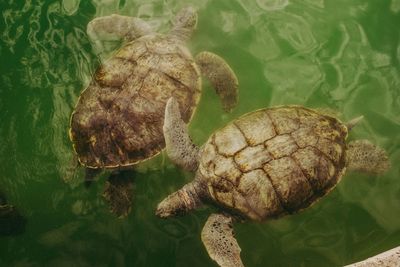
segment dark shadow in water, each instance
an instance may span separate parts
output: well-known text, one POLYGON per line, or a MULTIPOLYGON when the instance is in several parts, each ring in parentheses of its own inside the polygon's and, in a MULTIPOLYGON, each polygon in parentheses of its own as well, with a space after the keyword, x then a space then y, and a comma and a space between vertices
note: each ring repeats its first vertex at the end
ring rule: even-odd
POLYGON ((0 192, 0 236, 8 236, 21 234, 25 232, 26 220, 13 205, 8 204, 4 194, 0 192))

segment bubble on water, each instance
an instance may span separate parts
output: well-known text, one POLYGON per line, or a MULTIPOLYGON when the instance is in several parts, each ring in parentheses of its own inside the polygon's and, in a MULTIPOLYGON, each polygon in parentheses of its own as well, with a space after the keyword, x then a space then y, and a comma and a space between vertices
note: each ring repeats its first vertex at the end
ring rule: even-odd
POLYGON ((283 9, 289 4, 289 0, 256 0, 257 3, 259 7, 267 11, 279 10, 283 9))
POLYGON ((78 10, 80 2, 80 0, 63 0, 62 2, 62 6, 66 14, 71 16, 72 15, 78 10))

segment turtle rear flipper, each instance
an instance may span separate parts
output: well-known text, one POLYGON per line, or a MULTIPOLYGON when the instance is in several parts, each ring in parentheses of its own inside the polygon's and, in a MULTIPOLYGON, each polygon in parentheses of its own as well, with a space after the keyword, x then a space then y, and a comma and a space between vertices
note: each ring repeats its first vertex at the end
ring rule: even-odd
POLYGON ((103 195, 102 195, 109 206, 110 211, 114 214, 119 218, 124 218, 130 213, 132 204, 133 192, 133 188, 132 171, 127 170, 125 171, 117 171, 112 173, 106 182, 104 190, 103 195))
POLYGON ((225 61, 220 57, 210 52, 202 52, 197 55, 195 60, 200 68, 201 72, 211 83, 215 89, 222 103, 224 111, 230 112, 237 104, 238 100, 238 79, 233 71, 225 61))
POLYGON ((201 238, 205 246, 210 257, 218 263, 222 267, 237 267, 244 266, 241 260, 240 255, 241 250, 234 236, 233 228, 232 217, 221 214, 211 214, 208 219, 203 229, 201 234, 201 238))
POLYGON ((350 170, 358 171, 373 174, 382 174, 386 172, 390 167, 390 162, 387 154, 385 150, 373 144, 367 140, 357 140, 349 143, 347 152, 348 166, 350 170))

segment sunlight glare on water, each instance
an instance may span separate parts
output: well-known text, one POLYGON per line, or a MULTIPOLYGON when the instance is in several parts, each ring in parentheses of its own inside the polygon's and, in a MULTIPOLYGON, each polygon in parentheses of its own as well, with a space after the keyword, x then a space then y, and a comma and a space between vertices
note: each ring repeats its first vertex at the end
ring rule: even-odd
MULTIPOLYGON (((136 167, 133 207, 131 214, 126 219, 117 219, 109 211, 101 196, 106 176, 102 174, 96 183, 87 190, 83 184, 83 169, 76 166, 68 136, 69 118, 81 91, 90 81, 93 72, 106 55, 95 55, 86 33, 86 26, 93 18, 114 13, 140 17, 160 32, 167 32, 177 11, 188 4, 198 9, 198 28, 188 45, 193 54, 206 50, 219 54, 233 67, 240 82, 240 98, 238 107, 230 114, 223 113, 220 103, 209 84, 205 81, 201 101, 190 127, 193 140, 199 144, 205 142, 211 133, 233 119, 247 112, 263 107, 286 104, 300 104, 310 107, 330 109, 345 121, 364 114, 364 120, 350 133, 349 140, 366 138, 387 149, 393 166, 388 173, 378 177, 348 172, 335 190, 322 200, 302 213, 263 223, 236 223, 234 227, 242 251, 241 255, 246 266, 342 266, 400 245, 400 134, 400 0, 236 0, 232 1, 100 0, 85 1, 75 0, 6 0, 1 2, 0 39, 0 115, 0 189, 28 220, 25 233, 12 237, 0 237, 0 266, 189 266, 214 266, 200 240, 201 230, 208 216, 214 209, 207 207, 178 218, 162 220, 153 215, 159 201, 192 179, 194 175, 181 171, 172 165, 164 153, 136 167)), ((115 42, 106 44, 109 54, 120 44, 115 42)))

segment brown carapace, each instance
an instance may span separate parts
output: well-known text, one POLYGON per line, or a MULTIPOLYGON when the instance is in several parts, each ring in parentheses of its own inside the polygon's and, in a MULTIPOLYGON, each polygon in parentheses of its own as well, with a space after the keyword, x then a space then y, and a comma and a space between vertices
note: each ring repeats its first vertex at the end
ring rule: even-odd
POLYGON ((308 206, 318 198, 326 194, 339 180, 345 166, 345 140, 347 136, 347 128, 335 118, 325 116, 307 108, 294 106, 258 110, 248 114, 229 124, 212 135, 205 144, 200 154, 199 173, 205 178, 209 195, 215 201, 245 216, 255 220, 261 220, 294 212, 308 206))
POLYGON ((185 213, 206 203, 213 204, 220 209, 219 213, 210 215, 202 231, 202 240, 211 258, 224 267, 243 266, 240 256, 240 248, 234 236, 232 225, 236 218, 262 221, 298 212, 310 206, 334 188, 343 176, 346 168, 373 174, 383 174, 389 167, 389 160, 385 150, 365 140, 346 143, 348 132, 362 117, 357 118, 345 124, 333 117, 312 109, 299 106, 282 106, 262 109, 246 114, 213 133, 202 147, 198 149, 190 140, 184 122, 179 123, 179 116, 178 102, 171 98, 166 105, 164 129, 167 152, 173 162, 187 170, 196 171, 195 179, 167 197, 158 205, 156 214, 163 218, 185 213))
POLYGON ((185 122, 189 121, 199 100, 201 88, 200 73, 193 59, 185 46, 180 42, 168 36, 154 35, 141 37, 141 38, 126 45, 97 70, 92 81, 88 87, 81 95, 71 119, 71 130, 70 135, 80 162, 86 167, 95 168, 114 168, 132 165, 159 153, 165 145, 162 130, 166 101, 173 95, 180 104, 182 116, 185 122))
MULTIPOLYGON (((118 39, 125 40, 121 49, 116 52, 97 69, 89 85, 81 94, 71 117, 69 134, 79 161, 86 169, 86 185, 102 170, 107 169, 115 172, 131 168, 136 164, 157 155, 165 146, 163 128, 165 106, 168 99, 174 97, 179 103, 181 116, 185 124, 189 122, 199 102, 201 91, 201 75, 209 79, 220 99, 224 110, 229 112, 238 102, 238 81, 233 71, 221 57, 209 52, 201 52, 194 58, 185 44, 197 25, 197 14, 194 8, 186 7, 177 13, 172 28, 167 34, 153 33, 149 25, 138 18, 116 15, 95 18, 88 24, 87 33, 94 46, 101 46, 101 40, 118 39)), ((104 195, 110 204, 112 211, 121 217, 126 216, 130 209, 132 191, 126 181, 119 183, 117 175, 113 175, 113 181, 117 186, 108 186, 104 195), (111 196, 118 193, 123 198, 111 196)))

